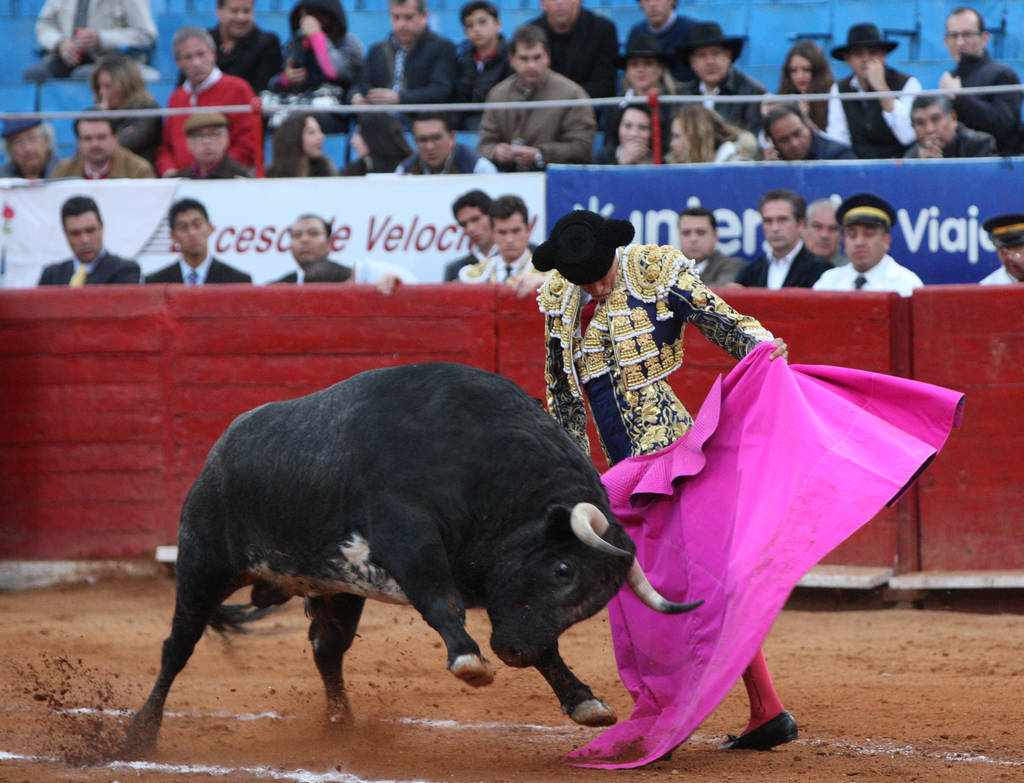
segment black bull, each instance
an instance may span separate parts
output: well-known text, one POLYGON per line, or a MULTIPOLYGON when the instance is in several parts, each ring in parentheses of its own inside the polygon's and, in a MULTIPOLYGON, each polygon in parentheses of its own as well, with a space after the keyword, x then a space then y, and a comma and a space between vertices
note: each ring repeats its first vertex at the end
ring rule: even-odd
POLYGON ((215 444, 185 502, 180 519, 175 612, 154 689, 128 729, 126 751, 143 752, 155 743, 168 690, 208 624, 218 627, 229 617, 221 603, 238 588, 252 584, 252 604, 265 607, 301 594, 306 600, 314 659, 325 686, 329 720, 343 724, 351 718, 342 678, 342 659, 353 640, 366 597, 412 605, 446 643, 448 669, 470 685, 489 685, 494 674, 464 626, 466 607, 486 606, 492 627, 491 648, 509 666, 535 666, 554 690, 566 715, 585 725, 613 724, 615 713, 569 670, 558 653, 558 637, 567 628, 601 610, 626 580, 649 607, 677 613, 697 605, 669 603, 653 590, 635 562, 633 541, 613 518, 596 469, 570 436, 515 384, 496 375, 456 364, 437 363, 372 370, 303 398, 264 405, 237 418, 215 444))

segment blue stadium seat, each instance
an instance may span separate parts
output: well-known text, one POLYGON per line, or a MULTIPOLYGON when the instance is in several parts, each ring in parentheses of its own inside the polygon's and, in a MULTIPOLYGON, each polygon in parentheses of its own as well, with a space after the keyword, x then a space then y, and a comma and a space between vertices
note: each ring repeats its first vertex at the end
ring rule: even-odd
MULTIPOLYGON (((747 67, 754 65, 772 65, 780 69, 787 50, 800 34, 828 34, 828 12, 829 0, 797 0, 793 2, 751 3, 750 15, 747 29, 743 31, 747 36, 745 50, 747 67)), ((828 45, 828 40, 817 39, 818 45, 828 45)), ((779 80, 776 74, 773 83, 779 80)))
POLYGON ((36 18, 32 17, 20 17, 0 18, 0 38, 3 42, 4 51, 0 61, 0 82, 21 82, 24 69, 39 59, 34 29, 36 18))
POLYGON ((36 83, 15 82, 17 83, 0 83, 0 105, 4 111, 17 112, 28 112, 37 110, 38 90, 36 83))
MULTIPOLYGON (((93 103, 93 96, 88 82, 79 80, 51 80, 40 84, 38 102, 40 111, 77 111, 89 108, 93 103)), ((60 157, 67 157, 73 154, 76 146, 76 141, 73 128, 73 119, 54 119, 50 121, 54 128, 60 157)))
POLYGON ((152 96, 154 97, 160 106, 166 106, 171 94, 176 87, 176 80, 173 76, 169 78, 164 78, 158 81, 148 83, 147 87, 152 96))

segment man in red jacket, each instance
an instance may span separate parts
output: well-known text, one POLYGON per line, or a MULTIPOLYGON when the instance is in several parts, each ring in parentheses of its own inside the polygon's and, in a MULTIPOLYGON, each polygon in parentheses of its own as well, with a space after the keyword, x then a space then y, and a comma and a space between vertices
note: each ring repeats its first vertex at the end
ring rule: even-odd
MULTIPOLYGON (((187 26, 179 29, 172 40, 176 62, 186 81, 171 94, 167 108, 206 106, 249 105, 254 97, 253 90, 245 80, 222 73, 216 66, 216 49, 210 34, 201 27, 187 26)), ((156 170, 161 177, 176 176, 195 162, 187 146, 184 128, 188 115, 178 114, 165 118, 162 142, 156 153, 156 170)), ((247 167, 252 167, 255 162, 256 140, 254 136, 256 122, 251 113, 232 113, 227 115, 230 141, 228 152, 231 158, 247 167)))

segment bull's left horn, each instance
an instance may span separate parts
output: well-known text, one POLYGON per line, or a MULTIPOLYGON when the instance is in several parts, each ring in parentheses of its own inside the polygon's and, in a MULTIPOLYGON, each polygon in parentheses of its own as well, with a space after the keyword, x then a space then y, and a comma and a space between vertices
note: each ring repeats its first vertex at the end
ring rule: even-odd
POLYGON ((670 601, 660 595, 650 583, 635 557, 626 579, 630 587, 638 598, 648 607, 661 613, 672 614, 679 614, 691 611, 704 603, 703 599, 687 603, 678 603, 670 601))
POLYGON ((582 502, 575 505, 570 516, 570 522, 573 532, 582 543, 608 554, 630 557, 630 553, 615 546, 604 540, 601 535, 609 527, 609 522, 602 512, 595 506, 588 503, 582 502))

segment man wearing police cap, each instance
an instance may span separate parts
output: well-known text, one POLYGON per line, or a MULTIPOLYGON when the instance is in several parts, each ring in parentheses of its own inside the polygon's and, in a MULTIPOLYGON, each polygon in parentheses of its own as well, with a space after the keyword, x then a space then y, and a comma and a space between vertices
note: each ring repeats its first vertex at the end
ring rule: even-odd
POLYGON ((983 229, 988 232, 997 252, 1001 267, 982 279, 979 284, 984 285, 1010 284, 1024 282, 1024 214, 1005 214, 990 218, 983 223, 983 229))
POLYGON ((923 285, 921 279, 913 272, 895 261, 888 253, 891 242, 891 228, 896 219, 895 210, 887 201, 873 194, 859 193, 849 197, 839 207, 836 216, 843 230, 844 250, 852 263, 825 271, 813 286, 815 290, 849 291, 856 290, 881 291, 894 291, 905 297, 910 296, 914 289, 923 285))

